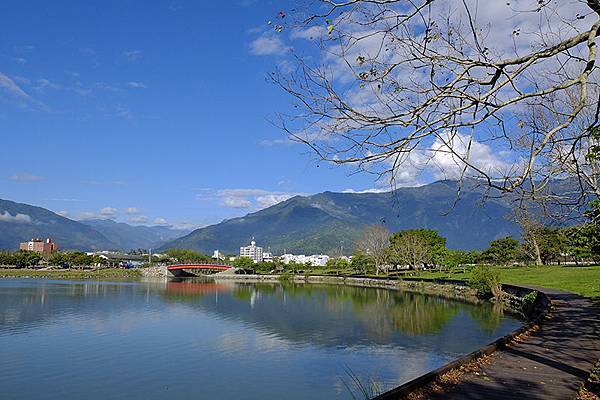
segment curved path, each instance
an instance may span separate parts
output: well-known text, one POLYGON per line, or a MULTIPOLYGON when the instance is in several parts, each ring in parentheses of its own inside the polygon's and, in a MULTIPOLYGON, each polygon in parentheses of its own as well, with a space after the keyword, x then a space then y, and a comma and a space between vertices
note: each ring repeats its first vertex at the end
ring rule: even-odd
POLYGON ((480 367, 478 372, 466 373, 458 384, 445 392, 432 394, 426 397, 430 399, 479 399, 483 400, 506 399, 575 399, 580 388, 594 364, 600 357, 600 304, 573 294, 542 288, 534 288, 548 295, 552 303, 552 308, 541 325, 540 329, 534 332, 522 342, 515 341, 490 356, 490 362, 480 367))

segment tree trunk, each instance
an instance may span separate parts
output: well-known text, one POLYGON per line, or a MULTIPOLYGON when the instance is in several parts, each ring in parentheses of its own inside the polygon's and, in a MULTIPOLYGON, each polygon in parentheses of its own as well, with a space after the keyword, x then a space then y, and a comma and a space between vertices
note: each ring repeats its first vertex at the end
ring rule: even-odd
POLYGON ((536 260, 535 259, 536 265, 537 266, 541 266, 542 264, 541 256, 539 246, 534 236, 532 234, 532 242, 534 249, 536 260))

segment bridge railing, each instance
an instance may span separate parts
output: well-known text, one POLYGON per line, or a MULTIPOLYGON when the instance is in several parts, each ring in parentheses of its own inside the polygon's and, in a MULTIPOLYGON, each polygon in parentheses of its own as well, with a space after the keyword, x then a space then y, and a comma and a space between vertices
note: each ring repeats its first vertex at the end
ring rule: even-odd
POLYGON ((191 266, 189 267, 196 266, 205 266, 226 267, 232 267, 232 265, 226 263, 218 262, 197 262, 195 263, 182 263, 170 264, 166 266, 169 267, 180 267, 191 266))

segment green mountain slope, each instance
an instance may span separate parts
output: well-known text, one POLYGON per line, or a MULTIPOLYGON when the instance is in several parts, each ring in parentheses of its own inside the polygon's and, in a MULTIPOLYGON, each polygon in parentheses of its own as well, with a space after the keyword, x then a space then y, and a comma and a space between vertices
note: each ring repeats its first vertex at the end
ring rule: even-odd
POLYGON ((86 250, 111 249, 119 247, 103 235, 89 226, 58 215, 44 208, 14 202, 0 199, 0 249, 15 250, 19 249, 19 243, 37 237, 41 238, 52 237, 57 243, 61 250, 86 250))
POLYGON ((458 183, 451 181, 440 181, 421 187, 399 189, 392 193, 337 193, 327 192, 307 197, 298 196, 263 210, 196 230, 188 235, 168 243, 161 248, 187 248, 210 253, 216 248, 223 252, 235 253, 253 237, 265 248, 269 247, 276 254, 285 251, 297 253, 330 253, 343 246, 345 254, 351 252, 364 227, 371 224, 382 224, 392 231, 414 228, 427 228, 437 230, 448 239, 448 247, 460 249, 482 249, 493 239, 508 235, 518 236, 518 228, 504 217, 510 212, 507 203, 495 200, 488 200, 482 205, 482 193, 473 186, 464 188, 460 198, 455 204, 458 183))

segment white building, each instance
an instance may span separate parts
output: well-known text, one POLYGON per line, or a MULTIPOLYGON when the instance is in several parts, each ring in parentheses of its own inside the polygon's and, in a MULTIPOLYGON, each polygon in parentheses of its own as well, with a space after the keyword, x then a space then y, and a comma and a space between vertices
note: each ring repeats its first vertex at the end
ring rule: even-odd
POLYGON ((273 262, 273 256, 271 252, 263 252, 263 262, 273 262))
POLYGON ((218 250, 214 250, 212 258, 218 260, 224 260, 225 258, 225 256, 218 250))
POLYGON ((321 267, 326 265, 330 257, 326 255, 309 255, 311 256, 301 255, 285 254, 280 257, 280 260, 285 264, 289 264, 290 262, 294 262, 300 264, 304 264, 309 263, 314 266, 318 266, 321 267))
POLYGON ((250 246, 240 247, 240 257, 248 257, 252 259, 255 263, 262 262, 263 260, 263 248, 258 246, 256 246, 256 242, 252 239, 250 246))

